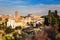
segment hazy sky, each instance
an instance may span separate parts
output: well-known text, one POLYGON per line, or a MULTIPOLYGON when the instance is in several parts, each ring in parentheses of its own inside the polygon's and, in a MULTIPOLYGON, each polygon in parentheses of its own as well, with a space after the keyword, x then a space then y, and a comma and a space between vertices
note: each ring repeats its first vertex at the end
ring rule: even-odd
POLYGON ((60 15, 60 0, 0 0, 0 14, 12 14, 13 15, 17 9, 18 13, 19 11, 19 15, 25 15, 30 14, 43 15, 47 15, 47 13, 49 9, 53 11, 54 10, 58 10, 58 14, 60 15))

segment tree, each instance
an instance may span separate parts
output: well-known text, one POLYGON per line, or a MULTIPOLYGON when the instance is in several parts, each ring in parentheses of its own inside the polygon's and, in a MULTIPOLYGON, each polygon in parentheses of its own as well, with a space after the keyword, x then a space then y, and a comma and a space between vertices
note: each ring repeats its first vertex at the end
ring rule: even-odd
POLYGON ((41 17, 45 19, 44 24, 45 25, 49 26, 47 25, 49 25, 47 14, 46 16, 43 16, 41 17))
POLYGON ((16 30, 21 29, 21 26, 18 26, 15 28, 16 30))
POLYGON ((6 27, 7 25, 8 19, 6 17, 5 22, 6 27))
POLYGON ((4 21, 1 25, 0 23, 0 29, 1 29, 5 30, 7 27, 7 23, 8 19, 5 19, 5 23, 4 21))
POLYGON ((56 9, 55 11, 55 15, 57 18, 57 13, 58 13, 56 9))
POLYGON ((51 10, 48 10, 48 15, 52 14, 51 13, 51 10))
POLYGON ((57 15, 58 11, 57 13, 57 10, 56 10, 53 12, 52 13, 50 9, 48 12, 48 15, 42 17, 46 19, 45 20, 44 24, 47 25, 51 25, 49 26, 54 25, 58 26, 59 24, 59 15, 57 15))
POLYGON ((4 30, 6 34, 8 34, 14 31, 15 30, 10 27, 7 27, 6 30, 4 30))

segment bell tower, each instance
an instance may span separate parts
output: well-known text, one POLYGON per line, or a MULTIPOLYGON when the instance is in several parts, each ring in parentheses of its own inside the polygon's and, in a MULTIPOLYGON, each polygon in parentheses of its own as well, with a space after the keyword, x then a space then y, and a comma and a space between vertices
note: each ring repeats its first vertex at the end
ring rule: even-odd
POLYGON ((15 17, 18 17, 18 11, 15 11, 15 17))

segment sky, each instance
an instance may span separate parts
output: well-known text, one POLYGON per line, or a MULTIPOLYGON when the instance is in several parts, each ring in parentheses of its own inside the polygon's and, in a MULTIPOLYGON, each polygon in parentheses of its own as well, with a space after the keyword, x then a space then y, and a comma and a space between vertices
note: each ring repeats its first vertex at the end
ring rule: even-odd
POLYGON ((18 11, 19 15, 23 15, 22 16, 30 14, 41 15, 47 15, 48 14, 48 10, 53 10, 51 11, 58 10, 58 14, 60 15, 60 0, 0 0, 0 14, 6 15, 4 14, 13 15, 14 15, 15 11, 18 11))

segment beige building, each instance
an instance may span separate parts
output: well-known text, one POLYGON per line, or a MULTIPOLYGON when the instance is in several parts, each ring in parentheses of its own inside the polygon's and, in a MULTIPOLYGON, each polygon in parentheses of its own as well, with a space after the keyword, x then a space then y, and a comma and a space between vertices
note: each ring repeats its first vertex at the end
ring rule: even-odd
POLYGON ((40 22, 42 25, 44 22, 44 18, 41 18, 41 16, 33 15, 29 16, 35 21, 40 22))
POLYGON ((6 22, 6 18, 7 19, 10 17, 7 15, 0 15, 0 24, 1 24, 6 22))
POLYGON ((0 24, 5 23, 6 19, 8 19, 7 26, 9 27, 10 25, 13 29, 14 28, 18 26, 21 26, 21 28, 26 28, 30 26, 26 24, 28 23, 27 22, 31 23, 32 21, 35 27, 36 25, 36 24, 40 23, 43 24, 44 22, 44 18, 40 18, 42 17, 40 16, 35 15, 25 16, 25 19, 23 15, 22 17, 18 15, 18 11, 15 11, 15 15, 14 16, 10 15, 12 16, 8 15, 0 15, 0 24))

